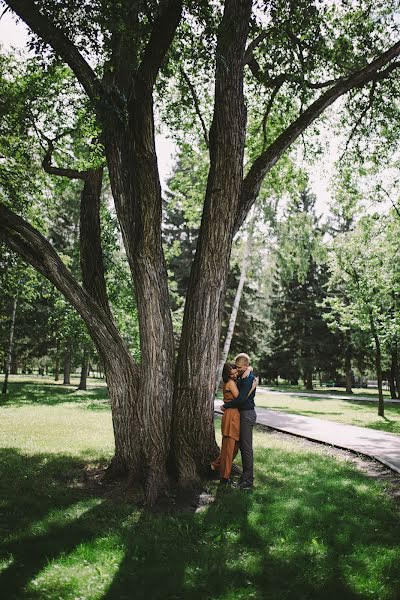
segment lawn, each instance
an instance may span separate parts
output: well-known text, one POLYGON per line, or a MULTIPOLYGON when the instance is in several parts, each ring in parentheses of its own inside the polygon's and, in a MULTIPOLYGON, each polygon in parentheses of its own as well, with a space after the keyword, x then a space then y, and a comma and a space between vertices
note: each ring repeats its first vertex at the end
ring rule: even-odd
POLYGON ((300 396, 276 393, 259 389, 256 395, 256 402, 257 406, 275 410, 340 422, 374 429, 396 434, 400 434, 400 404, 394 405, 386 404, 385 409, 385 417, 378 417, 376 404, 354 399, 349 400, 343 399, 327 399, 310 396, 300 396))
POLYGON ((215 501, 202 511, 160 513, 143 510, 132 504, 114 500, 85 485, 84 472, 107 462, 113 448, 111 419, 104 388, 79 393, 51 384, 33 384, 26 381, 12 385, 6 404, 0 407, 0 498, 0 589, 5 600, 141 600, 221 600, 246 599, 292 600, 357 599, 396 600, 400 598, 400 517, 398 509, 382 484, 359 471, 348 461, 331 456, 325 447, 306 447, 296 439, 285 441, 279 436, 257 432, 255 438, 256 484, 254 491, 227 490, 220 493, 217 483, 205 483, 206 489, 215 495, 215 501))

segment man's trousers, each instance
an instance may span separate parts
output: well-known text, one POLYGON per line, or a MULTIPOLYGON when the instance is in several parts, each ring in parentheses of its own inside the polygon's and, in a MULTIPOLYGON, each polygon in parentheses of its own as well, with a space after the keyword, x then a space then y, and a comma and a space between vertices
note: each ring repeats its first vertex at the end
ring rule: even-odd
POLYGON ((241 481, 248 483, 253 483, 254 478, 253 467, 253 429, 256 422, 256 414, 255 409, 240 411, 240 448, 242 460, 242 469, 243 469, 241 481))

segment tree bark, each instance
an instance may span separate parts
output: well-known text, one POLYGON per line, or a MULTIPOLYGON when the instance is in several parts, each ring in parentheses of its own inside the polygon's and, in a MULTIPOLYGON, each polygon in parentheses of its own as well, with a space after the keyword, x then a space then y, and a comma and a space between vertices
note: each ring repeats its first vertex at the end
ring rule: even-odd
POLYGON ((175 380, 173 443, 175 467, 182 484, 192 484, 218 452, 215 440, 213 417, 213 405, 223 302, 229 265, 235 216, 242 178, 246 122, 246 112, 243 94, 243 68, 245 46, 252 3, 247 0, 227 0, 218 34, 214 115, 209 137, 210 151, 210 168, 198 243, 189 281, 175 380))
POLYGON ((5 372, 3 384, 2 389, 2 394, 7 394, 8 388, 8 382, 10 370, 11 360, 13 349, 14 340, 14 336, 16 317, 17 304, 18 300, 16 295, 13 300, 11 318, 10 325, 9 342, 7 352, 5 368, 5 372))
POLYGON ((248 232, 243 252, 239 283, 237 288, 233 305, 229 321, 225 342, 217 371, 216 382, 216 390, 217 392, 222 376, 222 372, 225 361, 226 362, 229 352, 232 340, 238 312, 244 285, 246 280, 248 260, 250 255, 253 237, 253 233, 255 222, 255 213, 253 208, 248 232))

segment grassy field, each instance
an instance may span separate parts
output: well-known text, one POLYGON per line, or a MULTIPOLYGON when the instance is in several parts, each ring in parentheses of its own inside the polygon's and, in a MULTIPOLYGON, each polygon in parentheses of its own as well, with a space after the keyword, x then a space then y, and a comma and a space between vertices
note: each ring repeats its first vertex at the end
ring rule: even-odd
POLYGON ((107 463, 113 448, 111 420, 104 388, 91 389, 85 393, 48 383, 34 384, 25 381, 12 385, 5 404, 0 407, 0 591, 4 600, 187 600, 264 600, 361 600, 398 600, 400 596, 400 515, 383 484, 358 471, 350 462, 331 456, 326 448, 305 446, 297 439, 286 441, 278 436, 257 432, 255 437, 256 487, 251 493, 235 490, 219 491, 217 483, 206 483, 206 490, 215 496, 215 501, 200 512, 189 511, 166 514, 146 511, 126 502, 112 500, 102 493, 85 485, 85 473, 107 463))
POLYGON ((257 406, 281 411, 360 426, 393 433, 400 434, 400 404, 394 405, 385 405, 385 417, 380 417, 377 413, 377 404, 354 399, 350 400, 341 399, 317 398, 311 395, 306 397, 300 396, 274 393, 259 389, 256 396, 256 402, 257 406))

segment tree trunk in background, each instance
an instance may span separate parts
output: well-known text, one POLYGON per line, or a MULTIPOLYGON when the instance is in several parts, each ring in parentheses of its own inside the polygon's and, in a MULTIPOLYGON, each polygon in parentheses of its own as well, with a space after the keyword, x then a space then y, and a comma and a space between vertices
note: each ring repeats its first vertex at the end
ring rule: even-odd
POLYGON ((395 399, 397 398, 397 394, 393 368, 392 364, 391 367, 388 373, 388 380, 391 399, 395 399))
POLYGON ((396 341, 392 349, 391 359, 391 363, 393 371, 393 374, 397 391, 397 398, 399 398, 400 400, 400 371, 399 367, 398 346, 397 341, 396 341))
POLYGON ((10 325, 9 341, 6 359, 4 379, 2 389, 2 394, 6 394, 8 389, 8 381, 10 370, 12 353, 13 351, 14 336, 16 316, 17 304, 17 296, 15 296, 13 301, 11 318, 10 325))
POLYGON ((17 354, 13 351, 11 356, 10 373, 12 375, 16 375, 18 372, 18 359, 17 354))
POLYGON ((80 381, 79 385, 77 389, 86 391, 87 389, 88 366, 89 364, 89 353, 86 347, 83 351, 81 369, 80 381))
POLYGON ((351 363, 352 353, 351 344, 350 346, 349 340, 347 340, 345 354, 345 369, 346 387, 346 391, 349 395, 353 393, 352 388, 352 367, 351 363))
POLYGON ((71 347, 68 343, 64 350, 63 363, 63 384, 66 385, 70 385, 71 365, 71 347))
POLYGON ((375 326, 375 322, 372 314, 370 311, 370 318, 369 316, 371 332, 374 339, 375 345, 375 364, 378 386, 378 415, 384 417, 384 402, 382 382, 383 380, 382 374, 381 353, 381 347, 379 337, 375 326))
POLYGON ((306 389, 309 390, 313 390, 313 373, 311 369, 307 368, 305 371, 304 376, 304 384, 306 389))
POLYGON ((239 307, 247 272, 248 260, 250 255, 253 238, 253 234, 255 222, 255 211, 253 207, 251 214, 249 228, 243 252, 241 267, 240 277, 229 321, 226 337, 217 372, 216 381, 216 390, 217 392, 222 376, 222 372, 225 361, 226 362, 229 352, 232 340, 239 307))
POLYGON ((55 366, 55 373, 54 377, 55 381, 59 381, 60 365, 60 343, 58 338, 56 341, 56 347, 55 366))
POLYGON ((196 252, 191 271, 185 305, 183 324, 176 370, 173 417, 173 460, 178 477, 183 485, 197 482, 199 474, 205 471, 207 464, 219 453, 216 443, 213 417, 216 373, 218 361, 222 311, 238 202, 242 183, 246 120, 246 110, 243 95, 243 82, 244 54, 251 9, 251 0, 227 0, 219 30, 216 57, 215 99, 214 114, 209 138, 210 156, 210 166, 203 212, 196 252))

